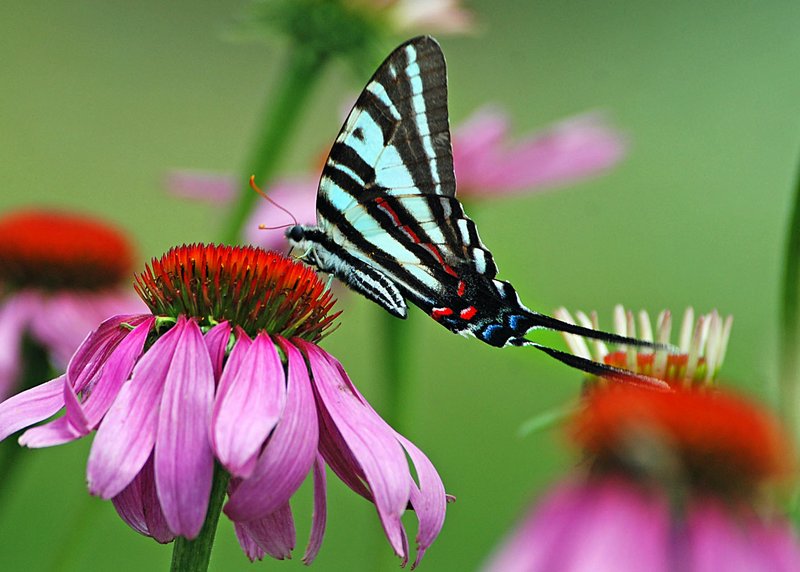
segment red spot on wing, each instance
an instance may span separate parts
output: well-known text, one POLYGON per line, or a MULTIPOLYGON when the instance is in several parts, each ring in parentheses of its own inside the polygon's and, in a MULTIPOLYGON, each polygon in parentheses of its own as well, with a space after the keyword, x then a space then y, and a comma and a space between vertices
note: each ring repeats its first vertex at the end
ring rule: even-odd
POLYGON ((477 314, 477 309, 473 306, 469 306, 469 307, 462 310, 459 315, 462 319, 466 320, 470 320, 477 314))
POLYGON ((434 308, 431 312, 431 318, 438 319, 442 317, 452 315, 454 311, 450 308, 444 307, 446 308, 434 308))
POLYGON ((460 297, 464 295, 466 287, 465 283, 463 280, 459 280, 457 292, 458 296, 460 297))

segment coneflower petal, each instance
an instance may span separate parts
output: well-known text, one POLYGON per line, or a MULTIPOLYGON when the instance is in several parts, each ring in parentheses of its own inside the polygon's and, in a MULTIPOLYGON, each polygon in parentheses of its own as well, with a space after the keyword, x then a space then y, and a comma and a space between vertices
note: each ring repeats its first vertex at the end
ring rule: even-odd
POLYGON ((208 351, 212 363, 215 379, 218 383, 222 373, 226 349, 230 338, 231 328, 229 322, 223 322, 211 328, 204 336, 208 351))
MULTIPOLYGON (((155 322, 155 318, 151 317, 144 320, 129 333, 119 344, 105 363, 100 377, 82 407, 82 413, 87 423, 86 432, 95 429, 112 404, 123 384, 129 377, 137 360, 142 354, 145 342, 155 322)), ((67 402, 66 407, 67 415, 70 414, 71 404, 67 402)), ((71 385, 67 390, 74 395, 71 385)))
POLYGON ((327 505, 326 501, 327 493, 327 487, 325 463, 321 455, 317 453, 313 468, 314 484, 314 505, 311 530, 308 543, 302 561, 307 565, 311 565, 320 550, 324 535, 326 526, 327 514, 327 505))
POLYGON ((97 329, 88 335, 68 364, 66 373, 67 379, 76 394, 92 387, 98 379, 106 360, 123 340, 129 335, 130 331, 124 324, 135 327, 151 317, 150 315, 115 315, 101 323, 97 329))
POLYGON ((175 328, 181 330, 166 377, 158 414, 158 428, 154 452, 155 480, 161 506, 171 531, 177 535, 193 538, 199 533, 206 515, 212 481, 214 459, 208 436, 208 430, 214 398, 214 377, 212 364, 201 330, 195 321, 181 318, 175 328))
POLYGON ((134 368, 130 380, 124 384, 117 397, 99 427, 92 446, 87 464, 87 479, 90 492, 107 499, 117 495, 130 483, 148 459, 155 443, 159 407, 167 374, 174 355, 176 346, 183 328, 180 322, 159 338, 141 358, 134 368))
POLYGON ((237 534, 240 538, 244 536, 254 543, 265 553, 277 559, 282 560, 290 557, 296 541, 296 535, 293 518, 288 501, 274 512, 262 518, 244 523, 236 523, 237 534))
POLYGON ((20 436, 19 444, 31 448, 40 448, 54 446, 62 444, 78 439, 84 435, 71 424, 66 416, 62 416, 48 423, 28 430, 20 436))
POLYGON ((23 428, 43 420, 53 415, 63 407, 63 387, 67 376, 63 375, 54 379, 13 396, 0 404, 0 440, 6 439, 10 435, 23 428))
MULTIPOLYGON (((409 477, 411 490, 410 501, 419 521, 419 527, 416 540, 418 545, 418 554, 411 568, 416 568, 424 555, 425 550, 431 545, 441 530, 445 519, 447 499, 444 486, 433 465, 424 453, 406 438, 395 431, 375 413, 376 418, 380 420, 401 444, 412 461, 416 470, 419 486, 409 472, 409 477)), ((327 354, 328 362, 337 369, 340 375, 354 395, 360 399, 364 405, 374 412, 374 410, 360 393, 350 379, 341 363, 332 356, 327 354)))
POLYGON ((305 362, 298 350, 284 339, 277 338, 287 357, 288 367, 286 403, 282 418, 276 426, 267 446, 259 457, 251 476, 241 482, 225 507, 225 513, 234 521, 247 521, 263 517, 273 512, 288 501, 300 486, 314 463, 318 442, 317 413, 305 362))
POLYGON ((403 542, 403 528, 400 519, 409 500, 410 494, 409 470, 403 449, 382 421, 352 393, 337 369, 329 363, 324 352, 316 346, 294 339, 308 359, 321 406, 326 410, 342 437, 344 442, 361 469, 369 486, 386 535, 396 554, 402 558, 406 557, 403 542))
POLYGON ((254 469, 259 451, 280 417, 286 400, 286 386, 283 368, 275 346, 269 336, 262 332, 257 335, 240 365, 239 374, 233 378, 227 377, 220 385, 214 408, 214 436, 215 450, 220 461, 234 476, 248 478, 254 469))
POLYGON ((120 493, 111 499, 118 513, 129 526, 138 532, 151 537, 162 544, 172 541, 175 535, 170 531, 159 502, 154 481, 153 459, 152 454, 135 479, 120 493))

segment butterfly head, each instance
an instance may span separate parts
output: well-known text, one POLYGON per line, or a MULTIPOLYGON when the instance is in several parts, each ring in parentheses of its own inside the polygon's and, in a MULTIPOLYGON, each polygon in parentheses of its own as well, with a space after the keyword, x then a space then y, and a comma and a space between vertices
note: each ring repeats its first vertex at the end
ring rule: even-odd
POLYGON ((305 241, 305 231, 302 225, 294 225, 286 230, 285 236, 292 246, 299 246, 301 242, 305 241))

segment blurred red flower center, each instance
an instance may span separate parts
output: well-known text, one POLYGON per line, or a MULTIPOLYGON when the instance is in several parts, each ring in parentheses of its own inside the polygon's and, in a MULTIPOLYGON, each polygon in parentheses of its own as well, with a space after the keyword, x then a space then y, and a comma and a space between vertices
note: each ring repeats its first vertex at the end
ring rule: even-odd
POLYGON ((69 214, 33 210, 14 213, 0 219, 0 282, 10 288, 32 287, 55 290, 62 289, 97 290, 118 285, 131 275, 134 255, 132 246, 121 232, 110 226, 90 218, 69 214))
POLYGON ((135 277, 135 289, 155 315, 177 317, 181 315, 194 317, 203 325, 209 325, 226 320, 244 329, 251 337, 262 331, 287 337, 297 336, 315 343, 325 334, 339 313, 329 314, 336 300, 310 267, 277 253, 255 247, 194 244, 175 247, 158 259, 153 259, 143 272, 135 277))
POLYGON ((675 468, 674 476, 697 490, 712 491, 727 497, 751 496, 765 479, 783 475, 789 468, 790 450, 775 420, 766 413, 738 396, 716 391, 686 390, 662 392, 615 386, 596 390, 589 395, 586 406, 576 420, 574 430, 575 439, 593 458, 595 468, 621 470, 641 476, 664 474, 665 464, 675 468))

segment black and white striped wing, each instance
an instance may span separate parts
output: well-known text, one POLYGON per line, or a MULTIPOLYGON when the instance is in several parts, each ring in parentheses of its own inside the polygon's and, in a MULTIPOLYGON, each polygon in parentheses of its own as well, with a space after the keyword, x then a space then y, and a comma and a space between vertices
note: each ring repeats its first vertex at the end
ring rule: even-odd
POLYGON ((464 266, 491 278, 497 273, 491 255, 479 240, 474 224, 465 214, 455 195, 455 184, 447 105, 447 84, 445 60, 438 43, 430 37, 418 37, 398 47, 378 69, 358 99, 336 140, 323 171, 317 201, 318 227, 355 258, 378 268, 426 306, 433 306, 442 289, 456 287, 459 282, 455 268, 464 266))

